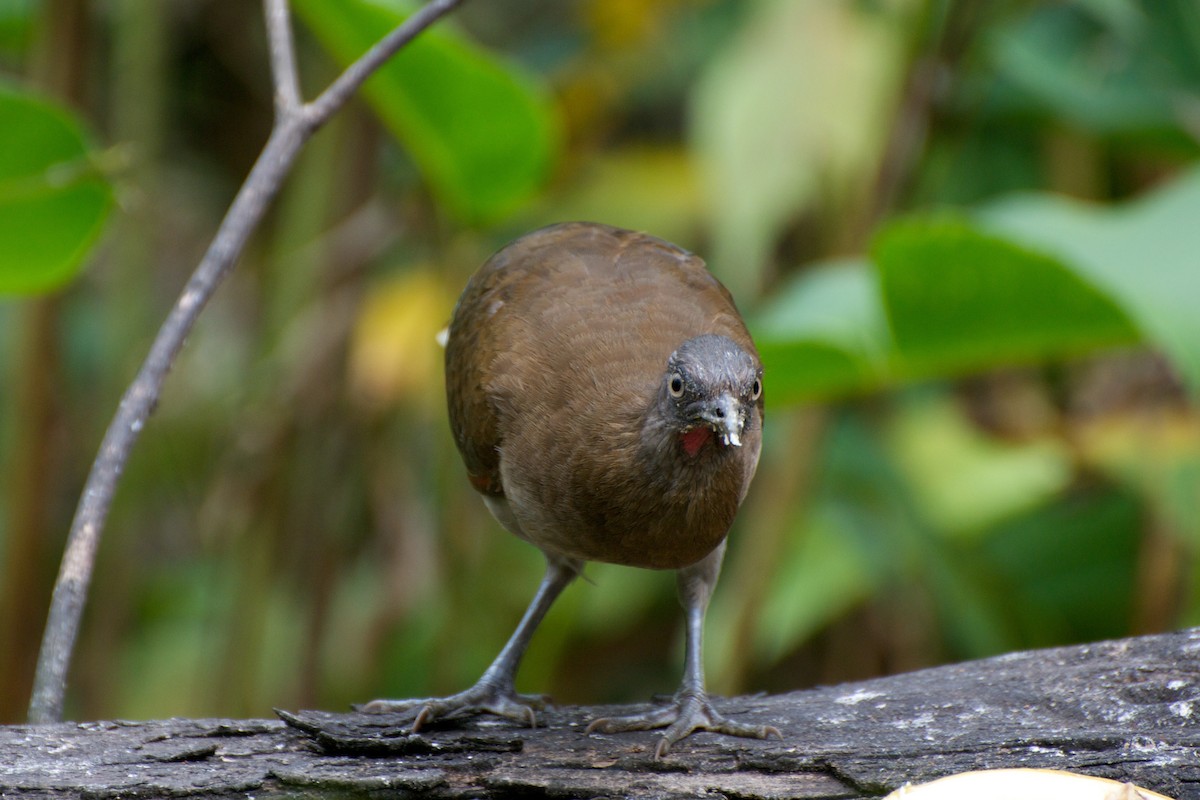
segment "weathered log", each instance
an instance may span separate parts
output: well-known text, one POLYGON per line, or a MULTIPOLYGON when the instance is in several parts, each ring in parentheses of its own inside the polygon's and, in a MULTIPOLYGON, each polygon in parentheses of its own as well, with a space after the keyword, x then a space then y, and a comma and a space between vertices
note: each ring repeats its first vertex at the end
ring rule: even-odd
POLYGON ((596 715, 629 712, 631 708, 571 707, 547 710, 538 729, 523 729, 503 721, 483 718, 412 735, 397 716, 308 712, 281 715, 286 720, 170 720, 147 722, 102 722, 0 727, 0 795, 34 798, 231 797, 286 795, 293 797, 632 797, 838 798, 881 795, 903 784, 975 769, 1024 766, 1063 769, 1128 781, 1182 800, 1200 796, 1200 628, 1176 633, 1016 654, 856 683, 771 696, 733 698, 717 704, 743 721, 779 726, 784 740, 750 741, 704 733, 685 739, 662 761, 653 760, 656 733, 586 735, 586 722, 596 715))

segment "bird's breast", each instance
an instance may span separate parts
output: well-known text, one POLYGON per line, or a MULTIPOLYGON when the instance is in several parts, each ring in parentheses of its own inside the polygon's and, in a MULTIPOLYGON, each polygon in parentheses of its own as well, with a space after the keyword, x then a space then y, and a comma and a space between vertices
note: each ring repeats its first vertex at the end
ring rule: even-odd
POLYGON ((563 442, 537 444, 536 437, 516 437, 501 449, 501 469, 504 486, 519 527, 518 535, 544 550, 580 559, 656 569, 674 569, 694 563, 712 551, 726 536, 752 476, 758 458, 759 438, 733 449, 713 439, 704 445, 707 451, 689 457, 680 441, 668 442, 662 449, 649 447, 638 437, 615 435, 598 436, 585 446, 563 442))

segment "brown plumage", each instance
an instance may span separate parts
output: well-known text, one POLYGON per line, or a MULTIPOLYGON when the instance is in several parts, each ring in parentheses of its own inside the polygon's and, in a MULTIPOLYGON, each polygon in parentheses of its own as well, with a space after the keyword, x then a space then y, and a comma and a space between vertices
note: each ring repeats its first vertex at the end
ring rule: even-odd
POLYGON ((688 656, 684 684, 671 707, 647 715, 594 722, 591 729, 608 731, 667 727, 658 754, 696 728, 754 737, 779 732, 770 727, 750 727, 724 719, 707 703, 700 660, 700 625, 719 570, 725 537, 755 471, 761 446, 762 371, 756 350, 729 293, 693 254, 648 235, 591 223, 565 223, 529 233, 496 253, 472 276, 455 309, 446 350, 446 387, 451 427, 471 482, 505 528, 544 551, 549 565, 542 586, 509 644, 477 685, 451 698, 423 701, 374 701, 370 710, 419 710, 414 728, 434 717, 488 711, 532 722, 534 701, 514 694, 513 675, 534 628, 557 595, 590 559, 644 568, 679 569, 681 596, 688 614, 688 656))

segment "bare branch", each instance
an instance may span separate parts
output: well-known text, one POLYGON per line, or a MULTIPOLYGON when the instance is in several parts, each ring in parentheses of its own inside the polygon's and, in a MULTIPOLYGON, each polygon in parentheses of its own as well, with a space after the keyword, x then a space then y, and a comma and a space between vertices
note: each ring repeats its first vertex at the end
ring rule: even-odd
POLYGON ((302 103, 300 92, 298 71, 296 67, 289 8, 287 0, 264 0, 264 13, 268 37, 277 116, 281 116, 300 107, 302 103))
POLYGON ((124 395, 94 461, 76 511, 53 594, 49 616, 43 638, 28 715, 30 723, 46 723, 61 720, 67 676, 101 536, 119 480, 135 442, 158 401, 165 378, 204 306, 236 261, 292 167, 300 150, 314 131, 324 124, 374 71, 415 36, 459 4, 463 0, 434 0, 403 23, 354 63, 313 103, 301 105, 287 0, 264 0, 278 115, 266 145, 235 198, 208 249, 158 333, 144 362, 124 395))

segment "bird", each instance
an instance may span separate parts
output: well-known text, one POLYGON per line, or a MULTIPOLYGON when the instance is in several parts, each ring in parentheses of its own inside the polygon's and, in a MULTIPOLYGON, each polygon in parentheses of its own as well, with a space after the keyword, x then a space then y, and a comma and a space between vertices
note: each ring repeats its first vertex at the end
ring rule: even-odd
POLYGON ((675 570, 685 618, 685 668, 680 688, 667 704, 645 713, 592 720, 589 734, 664 729, 654 754, 661 760, 675 743, 699 730, 750 738, 782 737, 777 727, 743 724, 716 711, 706 691, 702 655, 703 619, 720 571, 726 536, 755 473, 762 444, 763 366, 731 295, 696 255, 653 235, 591 222, 567 222, 544 227, 520 237, 493 254, 468 281, 453 312, 445 345, 445 381, 449 422, 471 484, 502 527, 541 550, 548 564, 535 596, 508 642, 473 687, 449 697, 412 700, 375 700, 360 707, 368 712, 415 712, 412 729, 417 732, 432 721, 489 713, 534 727, 547 698, 516 693, 514 676, 532 636, 557 596, 593 561, 654 570, 675 570))

